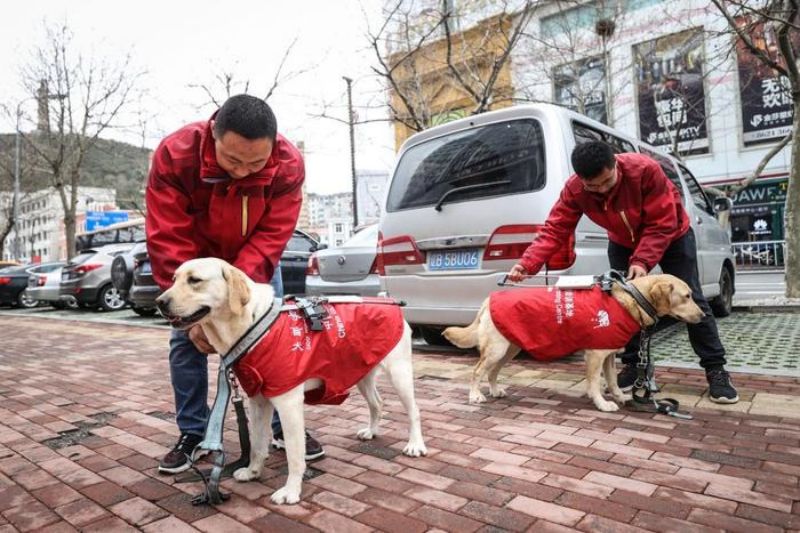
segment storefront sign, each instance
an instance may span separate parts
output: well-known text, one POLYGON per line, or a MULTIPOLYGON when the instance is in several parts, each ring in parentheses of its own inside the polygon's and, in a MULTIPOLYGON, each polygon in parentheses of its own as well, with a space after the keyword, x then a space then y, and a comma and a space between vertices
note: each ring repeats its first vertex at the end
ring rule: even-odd
POLYGON ((554 89, 554 102, 582 113, 591 118, 607 124, 605 67, 602 57, 593 57, 555 67, 553 71, 554 89))
POLYGON ((682 154, 708 152, 708 142, 704 90, 703 71, 704 52, 703 47, 703 30, 698 28, 666 36, 639 44, 633 47, 637 82, 637 91, 640 132, 641 139, 655 146, 672 147, 677 139, 677 151, 682 154))
POLYGON ((758 205, 772 203, 784 203, 786 199, 786 194, 788 183, 786 178, 777 181, 763 182, 758 182, 740 191, 732 198, 734 207, 758 205))

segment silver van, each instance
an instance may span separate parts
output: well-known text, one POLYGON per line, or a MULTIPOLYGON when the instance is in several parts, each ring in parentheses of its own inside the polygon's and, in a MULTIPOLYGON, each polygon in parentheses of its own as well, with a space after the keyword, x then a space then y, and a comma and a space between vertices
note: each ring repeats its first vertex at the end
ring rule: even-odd
MULTIPOLYGON (((380 226, 378 264, 382 288, 389 296, 405 301, 406 320, 420 329, 427 342, 442 342, 439 333, 444 326, 470 324, 484 298, 497 288, 498 275, 508 272, 536 236, 572 172, 570 156, 575 145, 591 140, 604 140, 618 152, 642 152, 656 159, 681 193, 697 239, 699 272, 703 291, 717 316, 730 314, 734 289, 734 263, 729 236, 715 218, 715 208, 689 170, 674 158, 657 153, 653 147, 572 111, 548 104, 532 104, 508 108, 462 119, 415 134, 402 145, 393 173, 380 226)), ((573 236, 540 272, 558 275, 599 274, 609 269, 606 231, 583 216, 573 236)), ((729 204, 718 202, 717 210, 729 209, 729 204)), ((529 283, 544 283, 543 279, 533 278, 529 283)))

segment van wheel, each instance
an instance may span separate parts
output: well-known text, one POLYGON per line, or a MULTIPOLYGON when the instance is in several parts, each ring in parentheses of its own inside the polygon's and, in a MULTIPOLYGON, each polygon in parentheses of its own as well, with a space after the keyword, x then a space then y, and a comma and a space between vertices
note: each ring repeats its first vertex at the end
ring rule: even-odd
POLYGON ((115 311, 123 308, 127 303, 121 296, 119 291, 112 285, 108 283, 100 292, 98 300, 98 308, 103 311, 115 311))
POLYGON ((443 329, 429 326, 419 326, 419 330, 422 337, 428 345, 435 346, 447 346, 451 347, 453 346, 442 334, 443 329))
POLYGON ((720 277, 720 294, 709 302, 713 313, 717 317, 726 317, 730 315, 732 311, 732 301, 734 290, 733 279, 729 269, 727 267, 723 267, 720 277))

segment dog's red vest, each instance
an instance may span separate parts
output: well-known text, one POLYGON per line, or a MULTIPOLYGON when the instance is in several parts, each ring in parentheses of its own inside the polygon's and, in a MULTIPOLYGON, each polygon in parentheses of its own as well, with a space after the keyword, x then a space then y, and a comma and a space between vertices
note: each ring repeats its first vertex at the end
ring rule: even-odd
POLYGON ((405 326, 400 306, 389 303, 324 303, 328 316, 323 320, 323 331, 311 331, 301 310, 283 311, 265 335, 235 366, 235 374, 249 397, 261 394, 266 397, 274 397, 290 390, 309 379, 320 378, 324 386, 305 392, 305 402, 311 404, 340 404, 347 398, 349 389, 369 373, 400 341, 405 326))
POLYGON ((597 287, 575 290, 563 290, 552 287, 543 288, 523 288, 492 293, 489 306, 493 323, 508 340, 526 351, 537 360, 547 361, 566 356, 583 349, 612 349, 624 347, 634 334, 640 330, 640 326, 629 313, 613 296, 597 287))

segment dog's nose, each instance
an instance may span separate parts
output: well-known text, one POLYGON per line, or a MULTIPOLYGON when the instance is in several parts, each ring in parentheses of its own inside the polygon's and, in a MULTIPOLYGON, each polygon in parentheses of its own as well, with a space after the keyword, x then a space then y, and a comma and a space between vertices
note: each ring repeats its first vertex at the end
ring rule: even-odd
POLYGON ((163 314, 167 314, 169 309, 170 298, 160 295, 156 300, 156 306, 159 311, 163 314))

